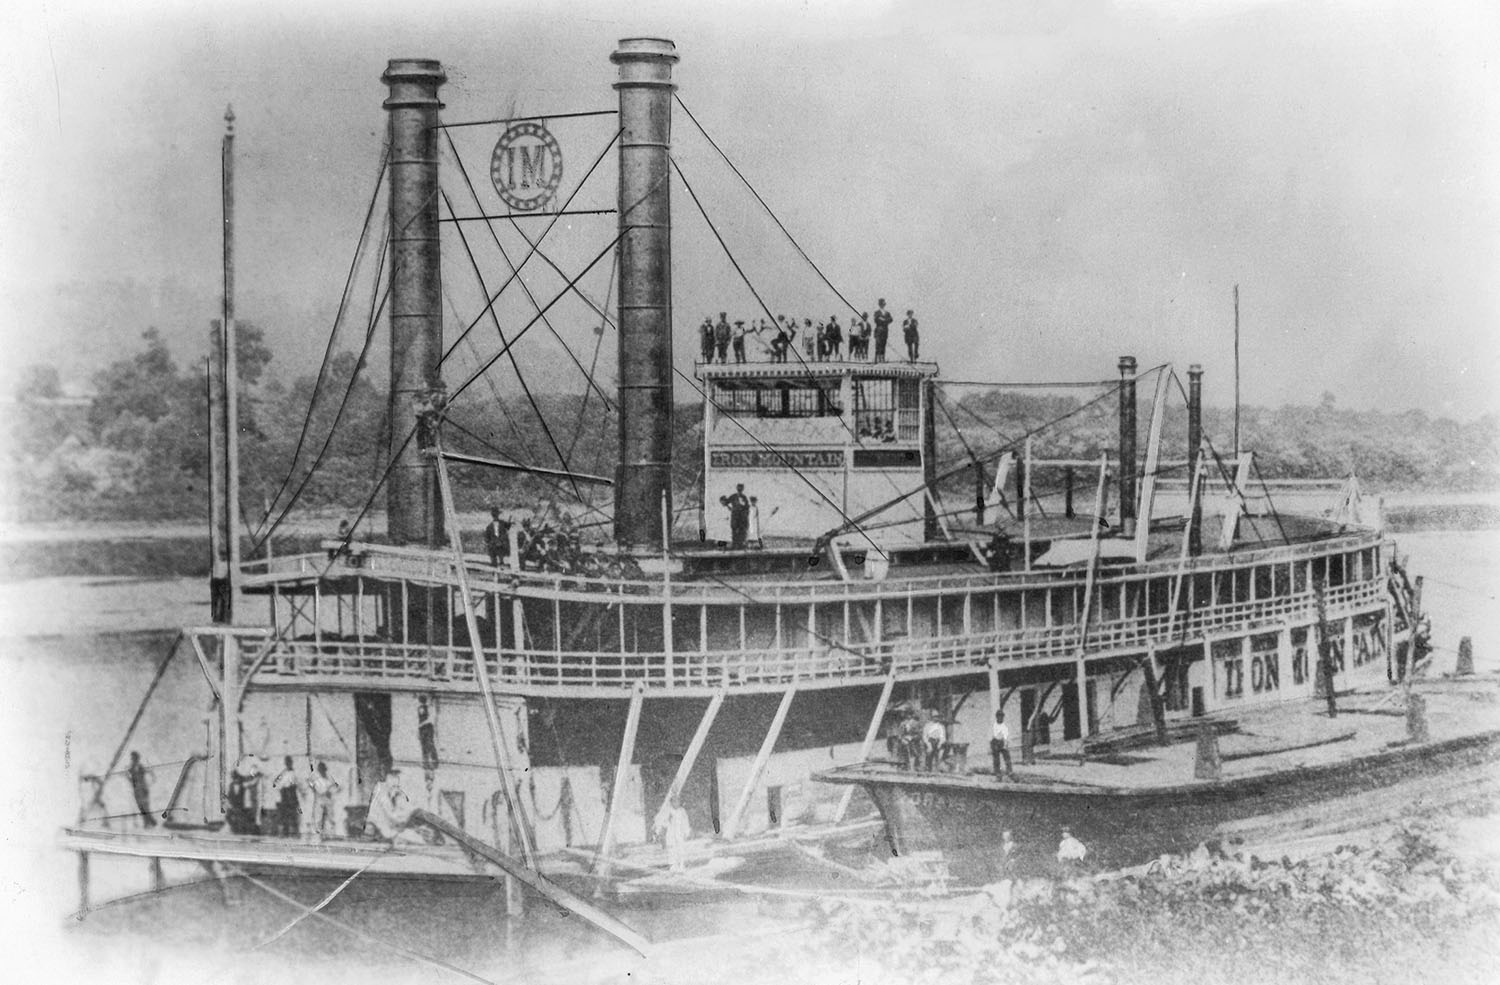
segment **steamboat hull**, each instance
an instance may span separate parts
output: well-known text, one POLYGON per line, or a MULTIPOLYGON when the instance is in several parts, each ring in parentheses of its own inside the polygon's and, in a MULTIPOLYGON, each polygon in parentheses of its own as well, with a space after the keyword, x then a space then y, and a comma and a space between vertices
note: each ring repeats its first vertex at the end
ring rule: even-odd
POLYGON ((1130 789, 1049 783, 996 783, 992 778, 911 775, 869 766, 820 775, 821 780, 862 785, 878 806, 892 851, 899 857, 939 851, 955 879, 981 883, 1016 875, 1048 874, 1057 870, 1055 855, 1064 826, 1088 847, 1087 869, 1110 870, 1146 863, 1166 853, 1187 853, 1203 843, 1230 851, 1283 852, 1299 841, 1350 834, 1418 814, 1484 800, 1500 792, 1500 728, 1435 742, 1404 745, 1353 758, 1226 779, 1130 789), (1018 848, 1008 870, 1001 856, 1002 832, 1010 830, 1018 848))

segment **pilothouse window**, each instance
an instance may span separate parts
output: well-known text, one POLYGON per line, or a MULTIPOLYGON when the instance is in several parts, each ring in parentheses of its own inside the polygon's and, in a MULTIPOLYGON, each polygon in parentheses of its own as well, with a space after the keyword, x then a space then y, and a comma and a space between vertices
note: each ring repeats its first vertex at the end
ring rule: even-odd
POLYGON ((772 418, 841 416, 843 411, 839 380, 835 379, 812 380, 798 379, 751 385, 737 381, 722 381, 714 384, 712 398, 715 409, 722 416, 772 418))
POLYGON ((920 439, 920 381, 913 379, 855 379, 853 383, 856 434, 862 441, 874 440, 914 442, 920 439))

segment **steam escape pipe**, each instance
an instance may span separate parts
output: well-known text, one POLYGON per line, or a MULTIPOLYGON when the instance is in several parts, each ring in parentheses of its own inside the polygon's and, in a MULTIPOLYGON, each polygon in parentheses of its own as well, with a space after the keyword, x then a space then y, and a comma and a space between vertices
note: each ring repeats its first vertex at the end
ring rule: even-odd
POLYGON ((1193 488, 1197 480, 1202 444, 1202 367, 1198 363, 1189 366, 1188 421, 1188 460, 1189 494, 1192 506, 1189 535, 1189 554, 1196 557, 1202 553, 1201 525, 1202 521, 1201 495, 1193 488))
POLYGON ((1136 359, 1132 356, 1121 356, 1118 364, 1121 377, 1119 404, 1119 432, 1120 462, 1119 479, 1121 532, 1128 537, 1134 535, 1137 507, 1136 478, 1137 465, 1136 380, 1136 359))
POLYGON ((671 132, 672 66, 678 60, 672 40, 653 38, 625 38, 610 57, 618 69, 619 119, 622 132, 619 147, 619 229, 618 354, 619 461, 615 484, 615 539, 620 546, 654 547, 663 541, 662 501, 665 495, 671 517, 672 424, 673 420, 669 158, 671 132))
POLYGON ((445 533, 437 500, 435 465, 413 433, 420 413, 441 407, 444 389, 439 367, 443 347, 438 194, 439 87, 447 80, 439 61, 428 59, 391 59, 382 78, 390 90, 383 107, 388 111, 390 154, 389 170, 390 254, 390 460, 392 465, 387 488, 387 528, 392 543, 440 547, 445 533))

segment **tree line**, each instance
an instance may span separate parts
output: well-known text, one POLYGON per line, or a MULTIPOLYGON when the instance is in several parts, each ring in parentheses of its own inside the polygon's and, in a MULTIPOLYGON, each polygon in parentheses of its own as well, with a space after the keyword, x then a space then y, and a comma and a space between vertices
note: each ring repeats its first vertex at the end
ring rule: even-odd
MULTIPOLYGON (((95 374, 89 398, 68 398, 54 366, 30 366, 13 397, 3 481, 8 521, 123 520, 192 520, 207 517, 208 446, 206 377, 203 364, 179 366, 157 330, 146 331, 137 347, 95 374)), ((273 356, 255 324, 239 324, 242 511, 252 530, 289 508, 353 514, 370 502, 378 512, 385 497, 372 493, 384 472, 391 425, 384 394, 355 353, 335 353, 322 372, 285 380, 273 370, 273 356)), ((1359 411, 1342 408, 1326 393, 1317 406, 1242 407, 1241 439, 1266 479, 1358 476, 1373 488, 1480 491, 1500 488, 1500 422, 1493 414, 1462 422, 1420 411, 1359 411)), ((607 476, 613 475, 618 421, 611 402, 597 394, 535 393, 535 408, 521 395, 492 393, 450 408, 447 446, 478 456, 607 476)), ((957 465, 1034 435, 1034 453, 1041 457, 1091 459, 1116 450, 1118 435, 1116 395, 940 390, 937 418, 940 467, 957 465)), ((468 466, 453 467, 455 495, 462 510, 576 500, 571 482, 468 466)), ((696 502, 701 464, 701 408, 695 401, 677 407, 674 478, 679 507, 696 502)), ((1164 458, 1186 458, 1186 414, 1179 395, 1170 394, 1164 417, 1164 458)), ((1227 458, 1233 446, 1233 410, 1205 408, 1204 431, 1216 452, 1227 458)), ((1143 452, 1152 406, 1143 385, 1138 428, 1143 452)), ((579 486, 576 492, 598 505, 608 504, 609 488, 579 486)))

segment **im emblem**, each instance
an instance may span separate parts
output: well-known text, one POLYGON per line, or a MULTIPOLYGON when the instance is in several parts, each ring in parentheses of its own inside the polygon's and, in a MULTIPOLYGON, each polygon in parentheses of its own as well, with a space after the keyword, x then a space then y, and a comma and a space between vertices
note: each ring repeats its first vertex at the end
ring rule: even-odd
POLYGON ((494 148, 490 171, 493 185, 500 196, 514 210, 533 211, 544 207, 555 195, 563 174, 563 161, 559 143, 543 125, 532 122, 512 123, 502 135, 494 148))

